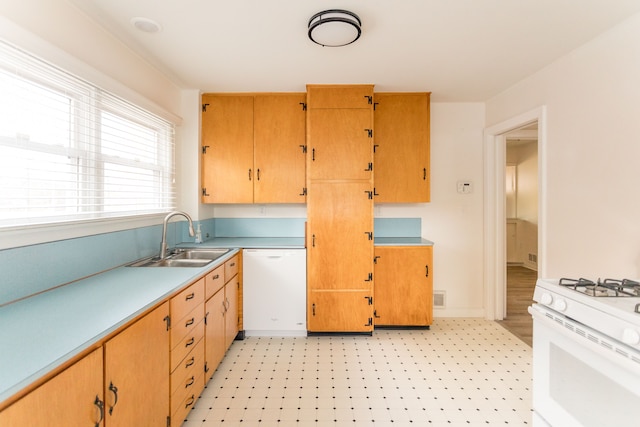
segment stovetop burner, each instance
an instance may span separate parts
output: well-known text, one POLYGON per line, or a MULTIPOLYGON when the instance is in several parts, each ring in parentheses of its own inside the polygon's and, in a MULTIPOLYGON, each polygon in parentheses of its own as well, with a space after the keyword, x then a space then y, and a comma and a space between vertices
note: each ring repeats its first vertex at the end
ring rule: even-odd
POLYGON ((564 286, 590 296, 599 297, 636 297, 640 296, 640 282, 628 279, 612 279, 608 278, 603 281, 599 279, 595 282, 591 280, 583 278, 576 279, 566 278, 560 278, 559 285, 564 286))

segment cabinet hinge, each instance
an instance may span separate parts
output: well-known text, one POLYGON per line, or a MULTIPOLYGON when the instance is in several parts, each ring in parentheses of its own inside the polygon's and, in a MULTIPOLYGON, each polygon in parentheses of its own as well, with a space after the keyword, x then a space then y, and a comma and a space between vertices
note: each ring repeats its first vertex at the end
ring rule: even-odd
POLYGON ((307 104, 303 102, 298 103, 302 106, 302 110, 305 111, 307 110, 307 104))
POLYGON ((368 319, 368 323, 363 326, 371 326, 373 325, 373 321, 372 317, 369 317, 368 319))
POLYGON ((166 323, 166 330, 168 331, 170 329, 171 325, 171 319, 169 315, 168 315, 163 319, 166 323))
POLYGON ((307 152, 307 146, 305 145, 300 145, 298 146, 302 148, 302 152, 306 154, 307 152))
POLYGON ((373 232, 365 232, 366 235, 367 233, 368 239, 369 240, 373 240, 373 232))
POLYGON ((371 296, 366 296, 363 298, 367 299, 368 305, 373 305, 373 297, 371 296))
POLYGON ((371 191, 365 191, 363 192, 367 193, 368 199, 372 200, 373 198, 373 192, 371 191))
POLYGON ((202 196, 210 196, 210 194, 208 194, 205 187, 203 187, 202 190, 202 196))
POLYGON ((307 189, 305 186, 302 190, 302 192, 298 195, 302 196, 306 196, 307 194, 307 189))
POLYGON ((374 144, 373 147, 373 153, 375 154, 377 150, 377 146, 378 148, 379 144, 374 144))
POLYGON ((206 361, 204 364, 204 372, 207 373, 209 372, 209 369, 206 361))
POLYGON ((204 317, 204 324, 207 325, 207 321, 209 313, 210 312, 207 312, 204 317))
POLYGON ((366 278, 365 282, 369 282, 373 280, 373 273, 369 272, 371 273, 368 273, 367 280, 366 278))
POLYGON ((366 96, 366 95, 363 97, 367 98, 367 102, 369 105, 373 104, 373 97, 371 96, 366 96))
POLYGON ((373 191, 373 195, 375 196, 379 196, 380 194, 376 192, 376 188, 374 187, 373 191))
POLYGON ((374 137, 373 136, 373 129, 363 129, 367 132, 367 136, 370 138, 374 137))
POLYGON ((207 150, 209 147, 207 144, 206 146, 202 146, 202 154, 206 154, 207 150))
POLYGON ((171 417, 169 416, 167 416, 167 422, 166 426, 169 427, 171 427, 171 417))
POLYGON ((379 258, 381 257, 379 256, 374 256, 373 263, 376 264, 377 264, 378 257, 379 258))
POLYGON ((377 314, 377 310, 374 310, 374 314, 373 312, 374 318, 380 318, 379 314, 378 316, 377 314))
POLYGON ((365 171, 372 171, 373 169, 373 163, 371 162, 369 162, 367 166, 367 170, 366 168, 365 171))
POLYGON ((202 112, 206 112, 207 111, 207 107, 211 104, 207 103, 203 103, 202 106, 202 112))
POLYGON ((374 102, 373 107, 373 108, 375 112, 377 106, 379 103, 380 102, 374 102))

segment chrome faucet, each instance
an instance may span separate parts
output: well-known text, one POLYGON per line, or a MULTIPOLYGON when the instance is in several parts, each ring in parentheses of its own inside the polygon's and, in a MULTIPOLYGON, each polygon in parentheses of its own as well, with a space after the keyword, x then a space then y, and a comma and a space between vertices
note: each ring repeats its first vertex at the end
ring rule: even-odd
POLYGON ((166 240, 167 226, 168 222, 171 217, 178 215, 184 216, 188 221, 189 224, 188 228, 189 234, 191 237, 195 236, 195 233, 191 217, 187 213, 179 211, 175 211, 170 213, 164 218, 163 225, 161 246, 160 250, 159 259, 163 259, 166 257, 167 247, 167 238, 166 240))

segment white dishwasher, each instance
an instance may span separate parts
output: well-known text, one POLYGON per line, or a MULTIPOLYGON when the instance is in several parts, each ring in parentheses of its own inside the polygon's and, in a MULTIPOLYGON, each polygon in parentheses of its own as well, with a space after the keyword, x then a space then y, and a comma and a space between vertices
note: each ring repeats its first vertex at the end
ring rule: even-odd
POLYGON ((306 249, 244 249, 243 254, 243 325, 246 336, 306 336, 306 249))

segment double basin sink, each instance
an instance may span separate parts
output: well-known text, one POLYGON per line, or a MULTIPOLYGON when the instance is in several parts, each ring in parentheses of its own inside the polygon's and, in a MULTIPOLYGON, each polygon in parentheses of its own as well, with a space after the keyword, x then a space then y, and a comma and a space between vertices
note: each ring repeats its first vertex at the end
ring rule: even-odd
POLYGON ((180 248, 175 248, 170 251, 164 259, 157 257, 146 258, 127 265, 131 267, 203 267, 207 265, 229 252, 231 249, 212 249, 180 248))

